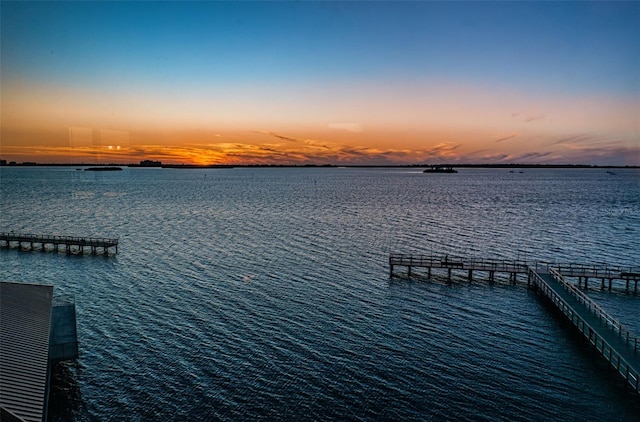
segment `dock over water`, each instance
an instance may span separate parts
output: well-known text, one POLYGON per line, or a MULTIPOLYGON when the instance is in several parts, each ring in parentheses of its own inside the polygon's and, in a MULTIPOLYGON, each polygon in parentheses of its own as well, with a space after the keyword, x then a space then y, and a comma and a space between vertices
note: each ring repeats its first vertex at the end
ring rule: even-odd
POLYGON ((529 267, 541 264, 545 264, 554 268, 565 278, 575 279, 579 287, 592 288, 597 285, 603 290, 621 289, 623 286, 627 292, 638 293, 638 284, 640 280, 640 267, 628 267, 600 264, 558 263, 545 263, 515 259, 491 259, 442 255, 390 254, 389 261, 390 277, 395 277, 399 275, 394 271, 398 267, 406 268, 405 276, 412 277, 415 269, 425 269, 429 278, 434 270, 446 271, 447 280, 451 282, 453 274, 461 273, 471 282, 475 273, 479 272, 488 275, 489 281, 494 281, 496 274, 507 274, 511 282, 515 283, 520 275, 527 276, 528 281, 529 267))
POLYGON ((389 258, 390 277, 398 276, 394 271, 398 266, 407 268, 406 276, 411 277, 413 268, 424 268, 430 278, 433 270, 446 270, 447 280, 452 281, 452 271, 465 271, 469 282, 473 279, 474 270, 489 273, 489 281, 494 281, 496 273, 504 273, 509 275, 509 280, 515 284, 519 275, 524 274, 528 285, 534 288, 557 308, 586 339, 595 349, 635 392, 640 394, 640 343, 637 336, 608 314, 580 289, 588 289, 588 278, 597 278, 601 279, 601 287, 604 291, 607 282, 610 291, 614 281, 621 281, 626 284, 626 291, 629 292, 630 283, 634 283, 634 293, 637 293, 637 285, 640 278, 640 271, 634 267, 626 267, 599 265, 531 263, 518 260, 499 260, 458 257, 450 257, 446 255, 415 255, 391 254, 389 258), (578 283, 568 281, 567 277, 578 278, 578 283))
POLYGON ((546 297, 569 319, 573 326, 579 330, 589 342, 610 365, 636 392, 640 394, 640 354, 638 337, 627 329, 619 322, 608 314, 591 299, 574 285, 565 281, 562 275, 555 269, 548 267, 537 268, 533 267, 529 269, 534 286, 538 288, 542 295, 546 297))
POLYGON ((93 254, 108 254, 110 249, 114 248, 114 253, 118 253, 118 246, 119 240, 110 238, 78 237, 66 236, 25 234, 9 232, 4 232, 0 234, 0 247, 17 247, 23 250, 27 250, 31 251, 36 250, 46 251, 50 250, 57 251, 64 250, 67 254, 76 253, 83 254, 87 249, 93 254))

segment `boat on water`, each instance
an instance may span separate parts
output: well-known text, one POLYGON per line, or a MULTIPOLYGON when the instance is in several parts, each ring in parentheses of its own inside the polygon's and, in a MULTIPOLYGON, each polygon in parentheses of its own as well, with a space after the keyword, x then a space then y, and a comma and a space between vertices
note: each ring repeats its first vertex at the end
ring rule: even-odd
POLYGON ((85 171, 122 171, 122 168, 120 167, 111 167, 106 166, 102 167, 90 167, 83 170, 85 171))
POLYGON ((456 170, 451 166, 433 165, 435 166, 431 166, 423 171, 423 173, 457 173, 458 171, 456 170))

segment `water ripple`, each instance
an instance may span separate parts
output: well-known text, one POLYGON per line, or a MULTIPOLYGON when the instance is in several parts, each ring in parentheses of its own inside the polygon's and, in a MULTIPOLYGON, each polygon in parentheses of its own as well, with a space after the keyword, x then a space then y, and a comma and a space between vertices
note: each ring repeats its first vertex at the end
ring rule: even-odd
MULTIPOLYGON (((235 169, 227 171, 176 171, 127 169, 117 175, 91 175, 62 168, 2 168, 0 229, 44 233, 120 237, 120 254, 109 258, 2 250, 2 279, 54 283, 57 292, 76 294, 80 348, 79 370, 71 374, 82 405, 51 416, 61 420, 469 420, 633 420, 640 410, 610 373, 532 292, 522 285, 488 284, 480 275, 472 284, 459 277, 452 283, 388 279, 387 257, 390 251, 569 261, 600 261, 631 265, 640 246, 640 186, 637 172, 620 170, 618 178, 604 177, 595 170, 538 170, 515 175, 501 170, 465 170, 452 177, 427 177, 418 171, 379 169, 235 169)), ((594 297, 626 323, 640 327, 635 296, 593 291, 594 297)))

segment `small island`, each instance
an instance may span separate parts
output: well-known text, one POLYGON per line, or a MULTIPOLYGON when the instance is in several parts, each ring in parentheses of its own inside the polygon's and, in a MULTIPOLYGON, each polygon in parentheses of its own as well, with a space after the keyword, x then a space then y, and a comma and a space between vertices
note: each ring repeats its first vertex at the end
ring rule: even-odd
POLYGON ((432 165, 434 166, 430 166, 430 168, 423 170, 423 173, 457 173, 458 171, 454 169, 453 168, 452 166, 438 165, 432 165))
POLYGON ((84 171, 122 171, 122 168, 120 167, 91 167, 84 169, 84 171))

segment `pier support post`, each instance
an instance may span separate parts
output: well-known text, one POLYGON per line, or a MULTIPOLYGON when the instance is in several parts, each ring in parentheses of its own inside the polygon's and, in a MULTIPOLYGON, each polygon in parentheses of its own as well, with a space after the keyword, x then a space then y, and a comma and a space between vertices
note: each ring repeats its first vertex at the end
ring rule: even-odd
POLYGON ((494 276, 495 272, 493 271, 489 271, 489 279, 492 283, 494 280, 494 276))
POLYGON ((431 267, 428 267, 428 277, 431 278, 431 267))
POLYGON ((584 289, 587 290, 588 290, 588 277, 585 277, 584 280, 584 289))
POLYGON ((608 290, 611 291, 612 289, 612 280, 611 278, 609 279, 608 290))
POLYGON ((451 279, 451 272, 452 272, 451 268, 448 268, 448 277, 447 279, 450 283, 451 279))
POLYGON ((408 277, 411 277, 412 273, 411 275, 411 266, 408 266, 408 273, 407 271, 408 277))
POLYGON ((473 270, 469 269, 468 272, 468 279, 470 283, 472 280, 473 270))
POLYGON ((391 263, 390 266, 389 278, 393 278, 393 275, 394 267, 391 263))

